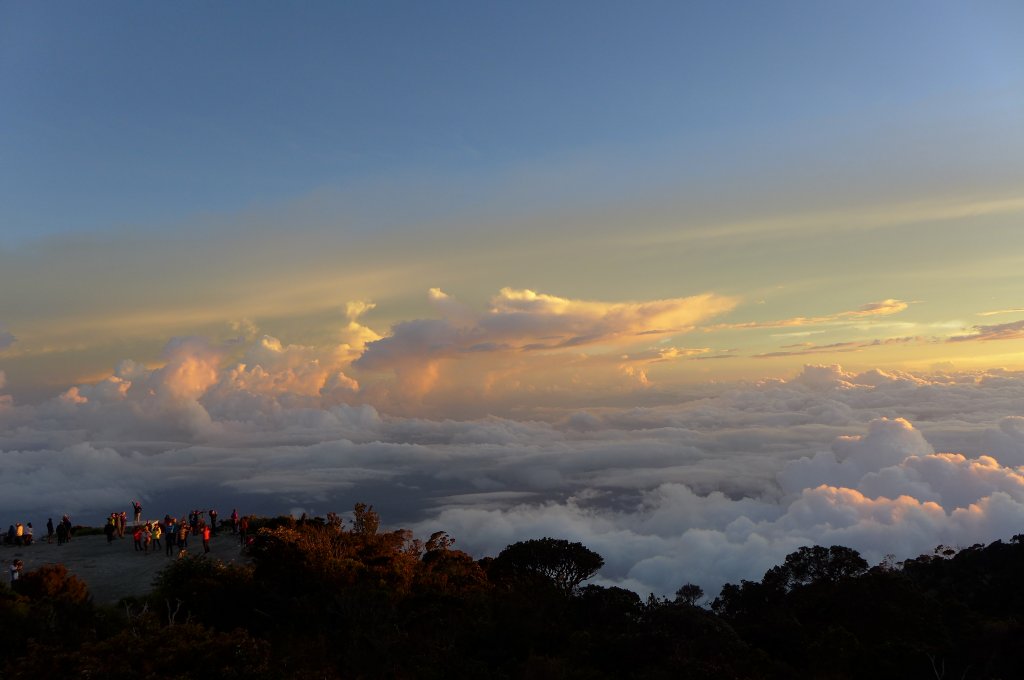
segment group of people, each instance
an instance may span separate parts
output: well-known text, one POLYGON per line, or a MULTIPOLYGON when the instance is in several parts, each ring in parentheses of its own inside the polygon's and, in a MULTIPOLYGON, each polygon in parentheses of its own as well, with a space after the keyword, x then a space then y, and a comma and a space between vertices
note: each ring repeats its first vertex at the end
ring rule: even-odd
MULTIPOLYGON (((237 535, 242 546, 247 545, 249 520, 238 514, 237 509, 232 510, 229 521, 218 522, 218 513, 216 509, 194 510, 177 520, 169 514, 159 521, 144 521, 142 504, 133 498, 131 504, 134 521, 132 528, 128 529, 128 513, 124 511, 111 512, 107 518, 103 530, 109 544, 116 538, 123 538, 130 533, 135 551, 146 554, 163 549, 167 556, 172 556, 177 549, 179 557, 187 553, 189 536, 201 540, 204 554, 210 552, 210 539, 217 535, 219 525, 229 525, 233 535, 237 535)), ((36 540, 32 522, 11 524, 6 533, 0 532, 0 543, 13 546, 29 546, 36 540)), ((65 514, 56 526, 50 517, 46 525, 46 541, 51 544, 55 536, 59 546, 71 540, 72 535, 71 515, 65 514)), ((20 559, 11 562, 11 581, 16 580, 14 565, 20 559)))
POLYGON ((34 538, 34 531, 31 521, 25 525, 19 522, 10 526, 4 537, 4 544, 10 545, 21 546, 31 545, 34 538))
MULTIPOLYGON (((23 523, 19 522, 10 526, 6 533, 2 534, 2 542, 6 545, 23 547, 32 545, 35 540, 35 534, 32 522, 23 523)), ((70 516, 65 514, 59 524, 55 527, 52 518, 48 518, 46 539, 47 543, 52 543, 55 535, 59 546, 71 539, 72 529, 70 516)))
MULTIPOLYGON (((189 537, 202 541, 203 553, 210 553, 210 541, 217 533, 219 526, 230 526, 232 534, 237 536, 242 547, 250 544, 252 538, 249 534, 249 518, 241 516, 233 508, 229 521, 222 521, 218 525, 218 514, 216 510, 195 510, 178 519, 168 514, 160 521, 142 521, 142 504, 133 498, 131 502, 134 520, 131 534, 135 551, 147 554, 163 549, 167 557, 187 555, 189 537)), ((32 522, 11 524, 6 533, 0 532, 0 538, 4 544, 14 546, 30 546, 35 539, 32 522)), ((70 514, 65 514, 56 526, 50 517, 46 525, 47 530, 46 541, 51 544, 56 536, 58 546, 71 540, 72 526, 70 514)), ((116 538, 124 538, 129 531, 127 527, 127 512, 111 512, 105 523, 104 530, 109 545, 116 538)), ((22 560, 15 558, 9 563, 8 572, 12 588, 17 588, 25 566, 22 560)))
MULTIPOLYGON (((5 545, 20 547, 29 547, 35 542, 35 534, 33 524, 29 522, 23 523, 19 522, 10 526, 6 533, 0 533, 0 541, 5 545)), ((70 515, 65 514, 60 522, 55 528, 52 518, 48 518, 46 542, 51 544, 56 534, 59 545, 70 540, 72 529, 70 515)), ((23 560, 16 558, 10 561, 8 568, 11 589, 17 589, 24 570, 24 564, 23 560)))
MULTIPOLYGON (((202 510, 195 509, 179 519, 168 514, 161 520, 143 520, 143 510, 140 502, 132 498, 131 504, 134 517, 134 523, 130 531, 133 542, 134 551, 146 554, 163 550, 166 556, 170 557, 176 554, 180 557, 187 554, 189 536, 202 541, 204 554, 210 552, 210 542, 212 537, 216 536, 218 529, 218 513, 216 509, 202 510)), ((116 538, 124 538, 129 531, 127 527, 127 512, 111 512, 103 529, 109 544, 116 538)), ((232 533, 241 535, 241 544, 245 546, 245 538, 248 522, 246 518, 240 517, 236 509, 231 513, 231 523, 232 533)))

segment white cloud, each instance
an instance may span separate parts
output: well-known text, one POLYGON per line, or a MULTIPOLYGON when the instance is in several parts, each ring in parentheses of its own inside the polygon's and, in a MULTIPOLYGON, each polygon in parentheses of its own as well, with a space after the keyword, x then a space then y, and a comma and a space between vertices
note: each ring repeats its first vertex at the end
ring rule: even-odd
POLYGON ((1024 416, 1008 416, 999 420, 998 429, 989 429, 985 431, 982 445, 983 449, 989 452, 1000 461, 1007 465, 1020 466, 1024 465, 1024 416))
POLYGON ((694 386, 654 406, 628 408, 582 406, 534 411, 534 418, 429 419, 396 416, 361 401, 367 394, 340 369, 346 350, 295 345, 264 335, 243 346, 217 346, 192 338, 170 343, 162 366, 152 369, 126 360, 104 381, 74 386, 45 404, 7 405, 0 412, 0 513, 27 519, 68 511, 92 521, 140 496, 153 508, 178 513, 191 504, 236 504, 249 511, 272 513, 291 509, 344 510, 358 499, 376 504, 388 522, 412 526, 421 534, 446 529, 471 553, 494 554, 510 542, 546 534, 579 540, 606 556, 602 582, 668 594, 687 580, 715 593, 723 581, 757 577, 801 544, 849 544, 874 562, 890 551, 907 558, 941 543, 966 544, 1012 535, 1024 520, 1024 482, 1017 466, 1024 462, 1024 374, 1007 371, 922 375, 875 370, 852 374, 837 366, 809 367, 790 380, 694 386))

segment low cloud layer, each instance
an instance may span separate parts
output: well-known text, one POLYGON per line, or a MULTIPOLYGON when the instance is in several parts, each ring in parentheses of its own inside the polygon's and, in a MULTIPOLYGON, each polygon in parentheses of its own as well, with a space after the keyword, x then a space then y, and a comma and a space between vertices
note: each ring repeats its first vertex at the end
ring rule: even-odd
MULTIPOLYGON (((1014 535, 1024 524, 1024 373, 998 370, 924 375, 876 370, 852 374, 836 366, 810 366, 788 379, 699 385, 663 395, 658 405, 643 407, 551 407, 522 418, 439 419, 396 415, 370 403, 365 386, 348 372, 353 356, 366 356, 380 339, 359 325, 360 308, 350 310, 345 342, 329 349, 287 344, 268 336, 219 345, 192 337, 171 342, 158 369, 124 360, 107 379, 70 388, 56 398, 31 406, 0 398, 0 513, 6 522, 35 521, 67 512, 88 523, 138 497, 154 515, 213 505, 266 514, 300 510, 319 513, 350 507, 357 499, 373 503, 391 524, 410 526, 422 535, 445 529, 470 553, 493 554, 515 540, 548 535, 582 541, 607 558, 600 581, 664 595, 690 580, 714 594, 723 582, 756 577, 798 546, 816 543, 850 545, 875 562, 890 553, 905 559, 943 544, 964 545, 1014 535)), ((461 339, 453 345, 471 354, 479 341, 517 346, 589 336, 615 339, 621 333, 688 323, 687 302, 648 308, 585 307, 508 291, 484 319, 449 309, 442 326, 461 339)), ((419 338, 418 333, 397 329, 394 337, 419 338)), ((701 355, 703 350, 680 349, 668 354, 701 355)), ((648 353, 636 361, 658 361, 659 353, 648 353)))

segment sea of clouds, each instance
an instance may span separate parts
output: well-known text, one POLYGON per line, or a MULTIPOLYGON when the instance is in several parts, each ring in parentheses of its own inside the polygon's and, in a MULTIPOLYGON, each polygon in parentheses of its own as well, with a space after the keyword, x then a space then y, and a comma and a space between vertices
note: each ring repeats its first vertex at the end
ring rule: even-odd
POLYGON ((251 340, 238 360, 225 361, 225 348, 194 338, 171 341, 160 369, 124 361, 102 382, 80 385, 40 404, 22 404, 0 397, 0 522, 36 521, 68 512, 84 523, 93 523, 137 497, 154 517, 198 507, 271 514, 345 510, 358 500, 373 503, 389 526, 411 528, 421 537, 443 529, 474 556, 493 555, 516 540, 547 535, 581 541, 607 560, 597 582, 668 595, 685 582, 697 583, 714 595, 723 583, 756 578, 800 545, 841 544, 856 548, 873 564, 892 554, 899 559, 930 552, 939 544, 966 545, 1009 537, 1024 530, 1024 373, 998 370, 917 375, 876 370, 853 375, 836 366, 810 366, 786 380, 696 386, 665 394, 652 406, 548 409, 541 415, 447 419, 391 415, 358 398, 359 384, 303 349, 267 337, 251 340))

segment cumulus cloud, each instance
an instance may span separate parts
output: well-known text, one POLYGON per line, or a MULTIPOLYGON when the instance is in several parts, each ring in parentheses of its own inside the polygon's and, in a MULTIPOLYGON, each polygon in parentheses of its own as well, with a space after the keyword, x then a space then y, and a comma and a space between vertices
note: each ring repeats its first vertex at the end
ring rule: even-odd
POLYGON ((348 359, 355 359, 363 352, 367 344, 381 339, 380 335, 370 328, 360 323, 360 318, 365 314, 373 310, 377 305, 366 301, 349 301, 345 307, 345 315, 347 322, 340 334, 340 349, 348 359))
POLYGON ((822 484, 854 486, 869 473, 876 473, 885 467, 898 465, 911 456, 932 454, 933 450, 920 433, 905 419, 888 420, 884 418, 870 422, 868 434, 861 436, 840 436, 832 443, 831 450, 817 453, 812 457, 790 462, 779 472, 778 479, 784 491, 795 492, 822 484))
POLYGON ((694 324, 732 309, 736 303, 735 299, 711 294, 635 303, 615 303, 573 300, 524 290, 504 288, 492 301, 490 313, 481 320, 481 325, 492 333, 517 337, 524 348, 549 348, 602 342, 629 336, 677 333, 691 330, 694 324))
MULTIPOLYGON (((565 365, 565 357, 580 359, 579 353, 586 348, 599 351, 656 341, 660 337, 691 331, 695 325, 735 307, 735 299, 711 294, 651 301, 619 303, 568 299, 524 289, 505 288, 492 298, 487 312, 476 313, 439 289, 430 289, 428 298, 442 318, 405 321, 394 325, 389 336, 368 343, 362 355, 352 364, 356 370, 393 373, 398 381, 398 393, 417 398, 436 388, 444 378, 465 381, 468 375, 484 375, 484 382, 493 385, 495 371, 504 379, 542 370, 548 378, 556 374, 552 367, 565 365), (471 365, 485 355, 489 366, 481 371, 444 370, 454 362, 471 365)), ((625 371, 636 378, 638 371, 625 371)))
POLYGON ((559 503, 523 504, 501 509, 471 505, 446 508, 422 528, 443 526, 474 547, 494 552, 506 541, 524 535, 563 535, 582 541, 604 554, 609 563, 602 575, 603 582, 665 594, 687 581, 697 582, 713 593, 724 581, 756 578, 799 545, 840 544, 854 547, 875 563, 889 552, 908 557, 929 551, 939 543, 965 545, 1013 535, 1024 518, 1024 480, 1016 470, 1001 465, 990 456, 971 459, 959 454, 934 454, 925 439, 905 420, 876 420, 869 424, 868 434, 839 438, 832 447, 841 457, 821 454, 789 463, 779 475, 781 485, 797 491, 778 500, 768 495, 731 498, 718 491, 700 495, 683 483, 663 483, 643 491, 635 505, 622 509, 597 509, 584 494, 559 503))
POLYGON ((696 323, 734 308, 736 300, 711 294, 635 303, 615 303, 575 300, 524 290, 504 288, 491 301, 491 308, 484 314, 475 314, 438 289, 430 290, 430 297, 443 319, 402 322, 393 328, 391 336, 371 343, 357 364, 366 368, 387 368, 410 357, 420 358, 449 357, 464 353, 507 351, 553 350, 597 344, 635 342, 638 336, 656 336, 690 331, 696 323))
POLYGON ((1024 466, 1024 416, 1007 416, 999 421, 998 428, 985 430, 982 448, 1003 463, 1007 465, 1018 466, 1024 466))

